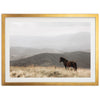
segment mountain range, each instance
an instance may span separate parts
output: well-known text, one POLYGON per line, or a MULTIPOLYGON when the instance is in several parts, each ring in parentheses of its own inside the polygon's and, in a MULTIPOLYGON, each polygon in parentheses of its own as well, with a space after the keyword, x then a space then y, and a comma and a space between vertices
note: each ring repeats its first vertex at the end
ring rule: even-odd
POLYGON ((76 51, 78 52, 62 52, 58 50, 59 51, 55 50, 57 51, 53 50, 50 50, 50 51, 47 49, 48 52, 47 53, 42 52, 44 51, 46 52, 46 50, 44 50, 34 49, 34 53, 32 48, 31 50, 30 48, 30 52, 27 48, 27 51, 25 48, 25 51, 17 50, 18 49, 20 48, 17 48, 16 51, 21 51, 16 53, 18 54, 15 55, 13 54, 15 52, 14 48, 12 49, 11 50, 11 55, 10 53, 11 58, 9 59, 11 59, 10 64, 10 66, 28 66, 32 65, 37 66, 53 66, 62 67, 64 66, 63 63, 59 63, 59 58, 62 57, 63 57, 71 61, 75 61, 76 62, 78 67, 81 68, 90 68, 90 53, 88 52, 76 51), (52 51, 52 53, 49 52, 52 51), (12 55, 13 55, 15 56, 11 56, 12 55))
POLYGON ((44 53, 61 53, 65 51, 60 50, 47 48, 39 49, 32 48, 20 47, 11 47, 10 50, 10 61, 17 60, 25 58, 39 54, 44 53))

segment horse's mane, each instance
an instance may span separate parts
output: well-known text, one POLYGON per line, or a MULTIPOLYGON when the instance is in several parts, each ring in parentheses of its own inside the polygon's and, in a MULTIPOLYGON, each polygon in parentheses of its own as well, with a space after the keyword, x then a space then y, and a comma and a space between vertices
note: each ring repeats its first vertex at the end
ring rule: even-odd
POLYGON ((62 59, 66 61, 68 61, 68 60, 62 57, 59 58, 62 59))

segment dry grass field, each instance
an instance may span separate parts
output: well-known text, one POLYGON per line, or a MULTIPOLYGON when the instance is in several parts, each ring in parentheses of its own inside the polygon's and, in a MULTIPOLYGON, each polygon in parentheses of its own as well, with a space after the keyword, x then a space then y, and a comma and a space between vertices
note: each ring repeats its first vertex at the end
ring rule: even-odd
POLYGON ((57 78, 61 77, 59 78, 64 77, 90 77, 90 70, 88 69, 84 69, 78 68, 77 72, 70 68, 71 69, 66 69, 63 67, 57 67, 53 66, 49 67, 42 67, 38 66, 34 67, 34 66, 23 67, 11 66, 10 69, 10 77, 15 78, 15 77, 20 78, 33 78, 31 77, 35 78, 34 77, 38 78, 57 77, 57 78))

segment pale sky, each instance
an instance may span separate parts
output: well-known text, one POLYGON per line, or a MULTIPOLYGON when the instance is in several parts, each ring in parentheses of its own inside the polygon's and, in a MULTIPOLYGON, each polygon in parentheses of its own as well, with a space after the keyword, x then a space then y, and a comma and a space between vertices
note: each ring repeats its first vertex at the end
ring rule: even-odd
POLYGON ((67 22, 59 20, 55 21, 55 20, 48 21, 47 18, 45 22, 45 19, 41 21, 40 19, 26 19, 18 18, 12 19, 14 18, 7 20, 7 33, 9 33, 11 37, 11 41, 10 39, 11 46, 21 46, 37 48, 52 48, 57 49, 61 48, 63 49, 68 48, 70 50, 75 49, 77 51, 82 50, 82 46, 84 51, 84 49, 89 50, 90 48, 90 39, 91 27, 91 23, 89 22, 67 22))
MULTIPOLYGON (((11 35, 22 35, 26 36, 24 35, 29 36, 55 36, 65 34, 74 34, 80 32, 90 32, 90 23, 88 22, 63 22, 59 21, 59 20, 55 22, 53 21, 50 22, 46 21, 45 22, 41 21, 40 22, 38 21, 34 21, 34 19, 30 20, 26 18, 27 19, 23 18, 25 19, 17 18, 13 18, 15 19, 9 19, 8 21, 8 25, 7 27, 9 28, 8 33, 11 35)), ((37 18, 36 20, 38 20, 37 18)))

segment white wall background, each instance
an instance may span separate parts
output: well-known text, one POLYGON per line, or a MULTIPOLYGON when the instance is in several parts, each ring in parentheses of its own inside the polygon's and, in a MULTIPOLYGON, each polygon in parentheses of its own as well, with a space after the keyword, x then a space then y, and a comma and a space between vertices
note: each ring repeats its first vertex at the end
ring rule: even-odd
MULTIPOLYGON (((1 80, 0 83, 0 100, 43 100, 41 99, 46 100, 68 100, 66 99, 71 100, 92 100, 96 99, 99 100, 100 98, 100 86, 1 86, 1 80)), ((69 13, 76 14, 76 13, 83 14, 91 14, 96 13, 100 14, 100 5, 99 0, 3 0, 1 1, 0 2, 0 14, 5 13, 22 13, 29 13, 33 14, 35 13, 39 14, 44 13, 48 14, 51 13, 57 14, 55 13, 66 14, 71 14, 69 13)), ((0 24, 1 22, 1 15, 0 17, 0 24)), ((1 55, 0 57, 0 64, 1 62, 1 55)), ((1 23, 0 25, 0 31, 1 29, 1 23)), ((0 45, 1 47, 1 39, 0 41, 0 45)), ((1 79, 1 74, 0 75, 0 81, 1 79)), ((1 52, 1 48, 0 47, 0 52, 1 52)), ((1 68, 0 67, 0 71, 1 73, 1 68)), ((1 63, 0 65, 1 67, 1 63)))

